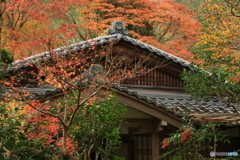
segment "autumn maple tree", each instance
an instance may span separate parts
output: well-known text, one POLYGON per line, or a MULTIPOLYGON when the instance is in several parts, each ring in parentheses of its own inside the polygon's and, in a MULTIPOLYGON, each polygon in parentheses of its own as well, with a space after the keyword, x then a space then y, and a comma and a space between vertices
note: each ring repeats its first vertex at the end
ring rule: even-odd
MULTIPOLYGON (((6 100, 13 99, 20 102, 23 106, 25 122, 21 129, 28 128, 25 136, 30 140, 42 140, 41 144, 53 146, 53 152, 49 153, 54 157, 64 156, 73 158, 74 157, 90 159, 93 153, 95 157, 101 156, 104 159, 111 158, 119 143, 119 127, 121 123, 121 116, 123 113, 122 105, 118 103, 112 94, 111 89, 114 84, 118 84, 125 79, 141 75, 149 71, 146 66, 151 64, 151 58, 152 54, 144 55, 139 57, 131 53, 112 52, 112 48, 115 43, 114 41, 106 46, 98 45, 96 41, 90 41, 86 42, 90 47, 86 49, 79 49, 80 44, 75 44, 75 47, 67 47, 49 52, 46 52, 40 56, 27 60, 16 62, 16 65, 9 68, 6 74, 6 79, 1 82, 4 84, 5 93, 1 95, 6 100), (36 88, 42 89, 51 88, 49 92, 42 95, 31 92, 31 88, 36 88), (19 64, 27 66, 22 68, 18 68, 19 64)), ((160 59, 157 65, 153 66, 153 69, 160 67, 163 61, 160 59)))
POLYGON ((186 72, 184 79, 187 85, 186 86, 187 91, 191 93, 194 97, 204 97, 220 99, 222 101, 230 107, 232 107, 236 110, 236 113, 238 113, 240 102, 240 61, 239 50, 240 48, 239 43, 240 31, 239 33, 240 26, 237 8, 239 9, 239 1, 215 0, 204 1, 200 7, 200 11, 199 12, 202 16, 201 20, 203 24, 202 34, 199 38, 197 43, 193 50, 196 55, 196 58, 200 61, 196 65, 191 72, 186 72), (237 103, 239 107, 235 108, 231 103, 237 103), (200 67, 206 70, 199 69, 200 67))
POLYGON ((121 1, 99 0, 88 1, 86 0, 68 0, 58 1, 54 0, 40 1, 24 0, 26 1, 16 0, 7 0, 1 3, 1 34, 1 47, 9 50, 14 53, 15 58, 18 59, 32 55, 41 52, 73 43, 73 42, 80 41, 99 36, 104 34, 114 20, 123 20, 126 24, 131 36, 163 50, 171 53, 187 60, 191 60, 192 56, 190 49, 195 42, 201 25, 195 18, 196 14, 185 6, 181 4, 172 2, 171 0, 166 0, 156 3, 146 0, 134 0, 129 1, 125 0, 121 1))
POLYGON ((150 1, 146 0, 124 0, 120 1, 100 0, 91 1, 90 5, 84 9, 83 14, 85 18, 87 24, 94 24, 92 25, 86 25, 89 27, 86 29, 95 31, 98 30, 98 35, 102 33, 108 26, 113 20, 118 19, 122 20, 126 23, 132 37, 136 38, 141 41, 143 41, 156 47, 185 59, 191 61, 192 55, 189 50, 194 43, 197 37, 199 32, 200 24, 195 18, 195 13, 187 8, 187 7, 178 3, 175 3, 169 0, 165 0, 158 3, 154 3, 150 1))
POLYGON ((58 47, 62 46, 67 45, 74 42, 87 39, 83 37, 86 35, 78 30, 81 29, 83 33, 84 28, 82 28, 81 23, 76 22, 73 18, 80 15, 75 10, 77 4, 82 6, 85 4, 84 0, 76 1, 70 0, 58 1, 54 0, 50 1, 28 0, 6 0, 1 2, 1 15, 0 19, 1 23, 0 31, 1 49, 7 49, 14 53, 15 59, 19 59, 42 52, 58 47))

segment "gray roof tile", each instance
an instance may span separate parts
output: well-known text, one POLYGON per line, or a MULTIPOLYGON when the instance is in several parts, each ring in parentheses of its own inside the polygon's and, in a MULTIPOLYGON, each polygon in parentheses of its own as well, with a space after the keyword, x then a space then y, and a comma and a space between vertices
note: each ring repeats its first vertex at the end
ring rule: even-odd
MULTIPOLYGON (((112 35, 108 35, 85 41, 76 43, 71 45, 59 48, 53 50, 53 52, 64 55, 73 53, 81 50, 82 49, 86 49, 91 46, 98 45, 102 45, 117 41, 123 40, 123 41, 132 43, 132 44, 148 50, 148 51, 164 57, 167 59, 171 60, 183 66, 184 67, 190 67, 190 63, 175 56, 171 54, 157 48, 135 39, 121 34, 114 34, 112 35)), ((51 52, 47 51, 49 52, 45 52, 19 60, 12 63, 13 67, 9 67, 8 70, 17 69, 28 66, 29 63, 33 63, 33 62, 41 60, 46 59, 51 56, 51 52)))
MULTIPOLYGON (((218 113, 235 113, 233 108, 230 108, 225 104, 220 101, 212 100, 208 101, 200 100, 191 100, 189 95, 170 95, 142 94, 147 96, 141 96, 141 99, 146 100, 148 103, 150 98, 151 99, 151 103, 155 104, 156 106, 174 114, 175 115, 179 116, 183 116, 185 113, 196 114, 218 113), (151 98, 151 96, 153 97, 155 98, 151 98)), ((129 88, 125 87, 118 86, 117 89, 126 93, 130 95, 134 95, 139 98, 139 93, 135 92, 132 92, 129 88)), ((236 104, 232 104, 236 106, 238 105, 236 104)))

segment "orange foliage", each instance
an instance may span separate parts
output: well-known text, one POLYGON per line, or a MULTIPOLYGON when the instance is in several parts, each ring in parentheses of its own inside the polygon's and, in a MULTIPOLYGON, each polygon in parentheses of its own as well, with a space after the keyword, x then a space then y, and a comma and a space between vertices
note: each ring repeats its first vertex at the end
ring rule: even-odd
POLYGON ((171 142, 168 138, 164 138, 162 143, 162 147, 160 148, 165 148, 170 145, 170 141, 171 142))
POLYGON ((185 128, 183 132, 181 134, 181 143, 184 143, 187 139, 192 137, 193 131, 192 133, 191 128, 185 128))
POLYGON ((70 40, 76 38, 77 33, 75 28, 79 27, 70 20, 69 21, 69 17, 68 12, 72 12, 75 2, 83 4, 84 0, 80 1, 69 0, 59 1, 53 0, 47 3, 37 0, 11 0, 6 0, 6 3, 2 3, 4 10, 2 18, 3 22, 1 33, 1 47, 9 50, 13 52, 16 59, 20 59, 24 57, 30 56, 40 52, 47 51, 60 46, 66 45, 74 41, 70 40))
POLYGON ((113 21, 118 19, 122 20, 126 23, 127 27, 130 31, 131 36, 154 46, 158 48, 162 49, 182 58, 188 60, 192 60, 192 55, 189 50, 196 40, 199 30, 201 26, 199 22, 195 19, 195 15, 192 11, 188 9, 183 5, 175 3, 170 0, 165 1, 161 1, 161 3, 155 4, 147 0, 136 0, 132 1, 126 0, 117 1, 101 0, 93 0, 88 7, 86 7, 84 12, 85 25, 91 27, 86 29, 90 32, 93 30, 99 34, 105 30, 113 21))
MULTIPOLYGON (((35 128, 28 133, 28 138, 31 139, 35 139, 40 138, 40 137, 45 139, 45 142, 43 142, 47 145, 49 145, 53 142, 55 142, 54 137, 55 136, 59 134, 60 129, 58 119, 54 117, 50 116, 47 115, 39 112, 35 109, 29 106, 25 106, 25 117, 27 120, 27 124, 32 126, 36 126, 35 128), (45 124, 40 124, 43 123, 45 124)), ((32 100, 31 105, 35 106, 35 107, 45 111, 49 111, 52 107, 53 106, 45 105, 44 105, 36 100, 32 100)))
POLYGON ((86 0, 52 0, 46 3, 36 0, 27 0, 23 1, 19 0, 7 1, 3 15, 4 23, 4 32, 2 32, 4 40, 3 47, 8 49, 14 53, 17 60, 37 53, 49 50, 75 42, 95 37, 103 33, 110 25, 114 20, 118 19, 123 20, 126 24, 128 29, 133 37, 187 60, 191 60, 192 56, 189 50, 194 43, 197 37, 200 24, 195 19, 195 14, 183 5, 175 3, 170 0, 162 1, 159 3, 154 3, 147 0, 123 0, 119 1, 101 0, 94 0, 90 1, 86 0), (8 20, 10 13, 13 16, 8 20), (9 22, 14 22, 14 25, 9 22))

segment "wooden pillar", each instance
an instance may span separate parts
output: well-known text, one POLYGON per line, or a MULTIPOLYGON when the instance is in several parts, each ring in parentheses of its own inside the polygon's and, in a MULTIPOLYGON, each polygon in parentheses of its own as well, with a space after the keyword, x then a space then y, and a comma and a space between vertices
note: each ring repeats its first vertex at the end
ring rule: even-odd
POLYGON ((139 131, 139 128, 137 127, 129 127, 129 131, 128 144, 128 160, 135 160, 135 141, 133 135, 133 133, 139 131))
POLYGON ((159 160, 159 153, 160 155, 159 150, 160 145, 159 142, 159 136, 158 132, 153 132, 152 135, 152 160, 159 160))

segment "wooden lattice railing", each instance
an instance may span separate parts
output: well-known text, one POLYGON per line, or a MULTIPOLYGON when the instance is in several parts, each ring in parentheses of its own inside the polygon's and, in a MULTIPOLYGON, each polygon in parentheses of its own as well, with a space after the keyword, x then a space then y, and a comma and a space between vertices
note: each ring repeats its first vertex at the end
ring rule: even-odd
POLYGON ((143 75, 133 78, 129 79, 125 79, 121 84, 130 85, 147 86, 156 87, 154 86, 165 87, 183 87, 183 81, 179 78, 181 77, 176 77, 165 72, 160 70, 153 70, 143 75))

